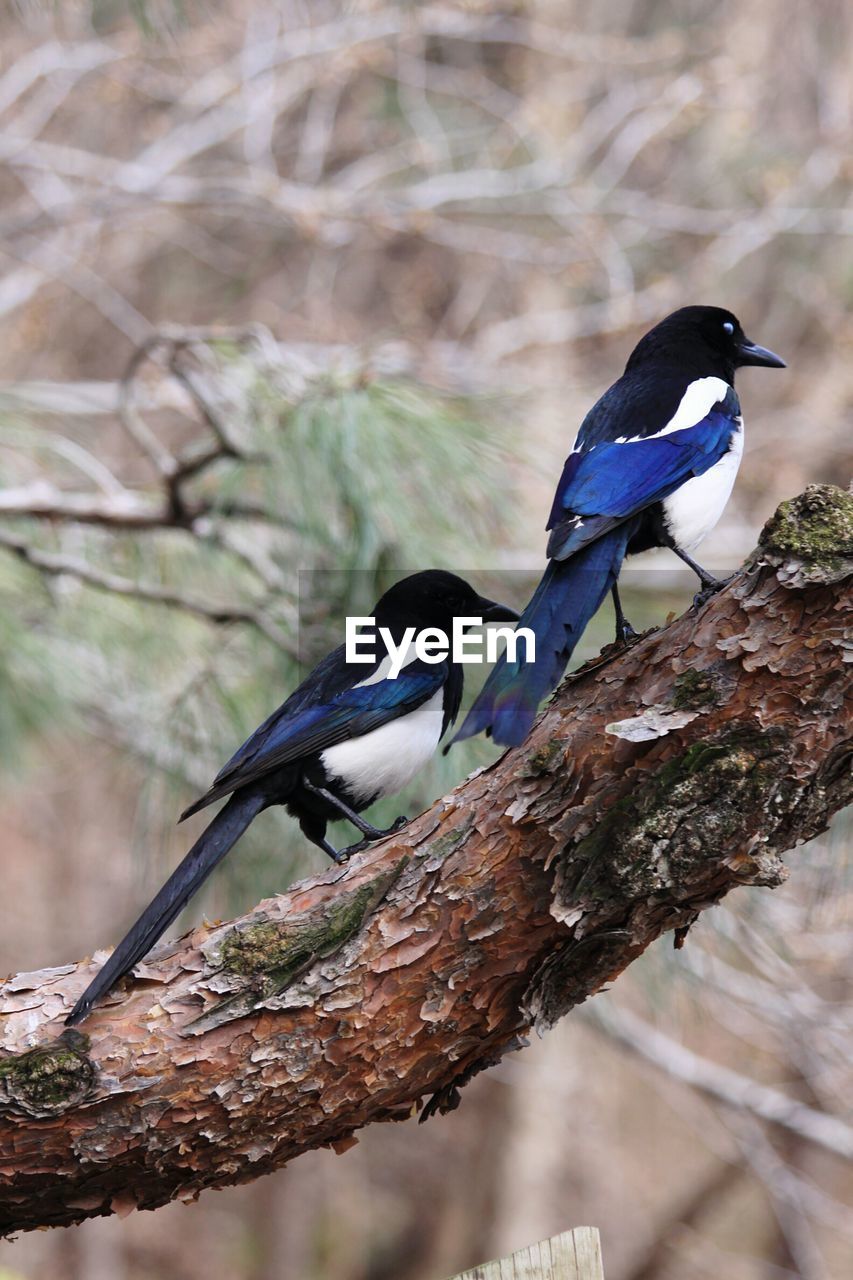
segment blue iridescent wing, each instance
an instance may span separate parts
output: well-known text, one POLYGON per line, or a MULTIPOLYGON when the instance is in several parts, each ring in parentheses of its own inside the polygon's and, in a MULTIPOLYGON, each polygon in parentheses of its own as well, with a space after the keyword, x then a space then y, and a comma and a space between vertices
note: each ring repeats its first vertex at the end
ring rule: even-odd
POLYGON ((551 558, 565 559, 625 520, 669 496, 690 478, 705 473, 729 451, 739 409, 734 391, 700 421, 684 429, 640 438, 595 443, 587 451, 574 453, 567 459, 547 526, 552 532, 547 551, 551 558))
POLYGON ((220 771, 209 791, 185 811, 184 817, 236 789, 252 783, 288 764, 346 740, 356 738, 416 709, 441 689, 447 678, 448 663, 425 664, 417 660, 406 665, 396 679, 369 680, 371 673, 362 666, 356 673, 344 663, 343 649, 338 649, 324 660, 289 699, 254 732, 220 771))

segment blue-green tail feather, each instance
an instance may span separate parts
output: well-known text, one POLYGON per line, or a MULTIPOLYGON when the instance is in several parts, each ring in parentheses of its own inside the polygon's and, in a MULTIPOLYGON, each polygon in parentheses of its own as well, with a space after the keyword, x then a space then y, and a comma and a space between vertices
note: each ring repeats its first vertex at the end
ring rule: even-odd
POLYGON ((499 660, 453 741, 485 732, 501 745, 513 746, 522 743, 532 727, 540 701, 557 686, 584 631, 617 579, 632 529, 623 523, 565 561, 551 560, 535 592, 516 626, 529 628, 535 636, 535 661, 527 661, 524 643, 520 640, 515 661, 499 660))

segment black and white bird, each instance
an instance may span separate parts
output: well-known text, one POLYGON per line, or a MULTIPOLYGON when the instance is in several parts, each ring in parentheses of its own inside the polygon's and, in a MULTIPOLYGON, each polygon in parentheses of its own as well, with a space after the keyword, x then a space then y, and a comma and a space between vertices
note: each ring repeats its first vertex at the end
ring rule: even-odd
POLYGON ((621 608, 616 582, 625 556, 655 547, 668 547, 695 571, 701 582, 698 604, 721 585, 690 555, 717 522, 729 498, 743 452, 743 421, 734 383, 736 369, 746 366, 786 367, 780 357, 748 339, 735 315, 718 307, 689 306, 672 313, 642 338, 629 358, 624 374, 597 402, 584 419, 560 479, 547 526, 549 566, 518 624, 535 633, 535 659, 499 660, 453 741, 484 731, 503 745, 522 743, 532 725, 540 699, 556 687, 587 624, 610 591, 616 608, 617 640, 624 643, 633 633, 621 608))
POLYGON ((414 649, 417 633, 433 628, 451 637, 455 618, 480 618, 485 622, 518 620, 515 610, 478 595, 466 581, 449 572, 429 570, 406 577, 388 590, 374 607, 376 643, 371 662, 349 662, 343 645, 324 658, 288 699, 250 736, 218 774, 211 788, 181 814, 181 821, 214 802, 229 798, 78 1000, 65 1022, 71 1026, 85 1017, 95 1002, 143 957, 262 810, 281 804, 296 818, 304 835, 338 863, 373 840, 399 829, 407 820, 401 817, 387 830, 378 829, 359 816, 369 805, 404 788, 432 757, 443 734, 457 717, 463 689, 463 667, 449 655, 440 661, 424 662, 414 649), (339 852, 326 838, 327 823, 346 818, 361 834, 363 840, 339 852), (395 676, 392 649, 403 666, 395 676), (392 643, 380 638, 383 627, 392 643))

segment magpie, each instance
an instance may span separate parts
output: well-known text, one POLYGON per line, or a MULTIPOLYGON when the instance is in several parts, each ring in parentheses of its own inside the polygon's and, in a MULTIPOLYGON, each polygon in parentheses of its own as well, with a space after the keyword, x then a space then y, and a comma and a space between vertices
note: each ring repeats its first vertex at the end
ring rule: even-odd
POLYGON ((735 370, 746 365, 785 368, 783 359, 748 339, 733 313, 711 306, 689 306, 676 311, 650 330, 633 350, 623 374, 586 414, 559 481, 548 522, 547 569, 518 624, 534 631, 536 652, 529 662, 521 646, 513 662, 503 657, 495 666, 453 742, 483 731, 501 745, 519 745, 530 731, 540 699, 556 687, 585 628, 609 591, 616 610, 617 642, 624 644, 635 635, 622 610, 616 582, 625 556, 656 547, 668 547, 698 575, 701 586, 697 606, 723 585, 694 560, 690 554, 717 522, 730 495, 743 451, 743 420, 734 384, 735 370))
MULTIPOLYGON (((304 835, 336 862, 406 824, 403 816, 386 830, 377 829, 359 815, 372 803, 405 787, 431 758, 442 736, 458 714, 463 688, 463 668, 451 655, 427 663, 415 651, 415 637, 429 627, 450 636, 455 618, 480 618, 484 621, 518 621, 518 612, 478 595, 464 579, 445 571, 427 570, 402 579, 382 596, 373 611, 377 642, 370 662, 348 662, 344 644, 325 657, 282 705, 242 745, 218 774, 211 787, 182 813, 180 821, 219 800, 230 797, 79 998, 65 1022, 70 1026, 82 1020, 101 996, 139 962, 262 810, 280 804, 297 820, 304 835), (339 852, 326 838, 327 823, 345 818, 362 834, 362 840, 339 852), (388 645, 380 634, 383 627, 393 643, 388 645)), ((361 635, 359 652, 363 654, 368 637, 361 635)))

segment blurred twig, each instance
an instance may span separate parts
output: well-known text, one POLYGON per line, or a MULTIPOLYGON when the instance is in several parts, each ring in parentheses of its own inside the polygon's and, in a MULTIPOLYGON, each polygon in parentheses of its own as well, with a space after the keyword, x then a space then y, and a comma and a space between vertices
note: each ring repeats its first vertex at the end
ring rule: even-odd
POLYGON ((624 1008, 614 1009, 611 1005, 605 1014, 596 1009, 594 1020, 606 1035, 679 1081, 738 1111, 744 1111, 770 1124, 789 1130, 813 1144, 853 1162, 853 1129, 840 1118, 814 1109, 773 1088, 700 1056, 624 1008))
POLYGON ((41 550, 31 545, 25 540, 0 529, 0 545, 39 572, 54 577, 69 577, 83 584, 111 594, 176 608, 211 622, 223 625, 239 623, 251 625, 283 651, 296 656, 296 648, 286 635, 261 610, 231 605, 217 605, 159 585, 141 582, 97 569, 84 560, 41 550))

